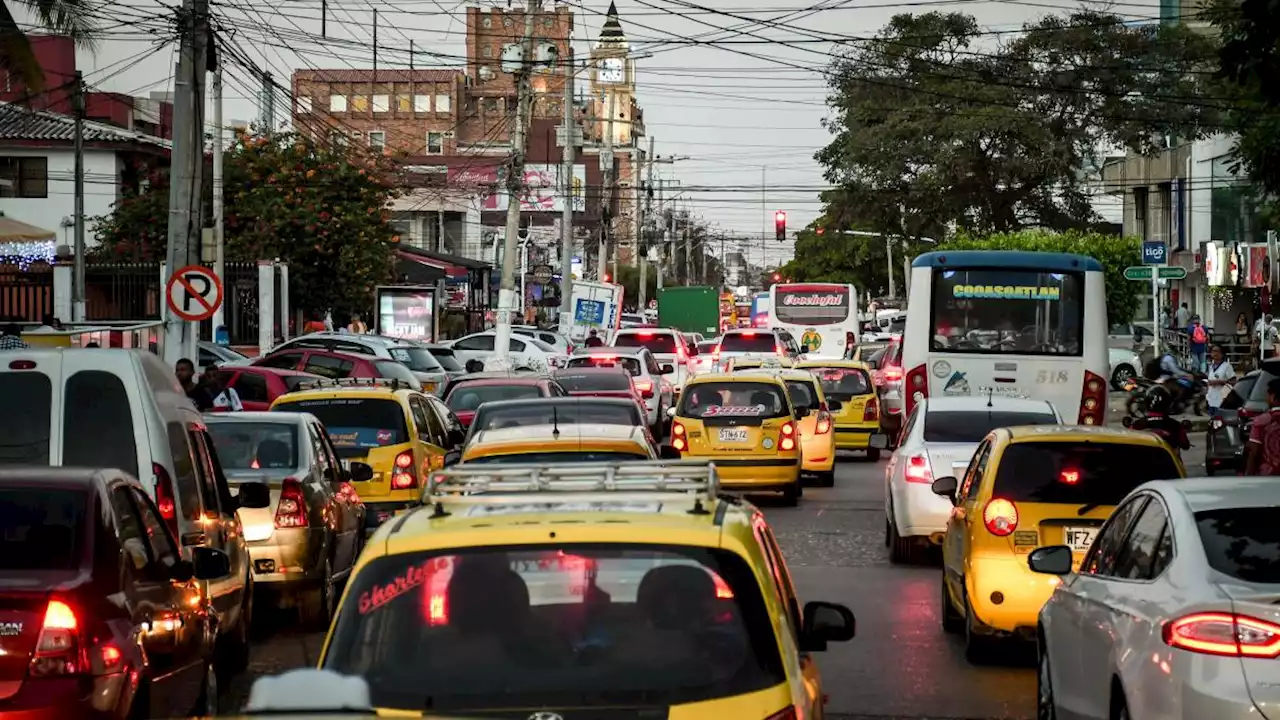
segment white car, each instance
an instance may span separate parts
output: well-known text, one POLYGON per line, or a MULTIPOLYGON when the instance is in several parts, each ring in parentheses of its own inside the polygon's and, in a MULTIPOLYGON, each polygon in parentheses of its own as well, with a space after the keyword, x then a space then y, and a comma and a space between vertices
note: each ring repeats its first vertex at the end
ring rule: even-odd
MULTIPOLYGON (((533 338, 513 333, 510 339, 510 355, 513 363, 544 372, 564 366, 567 356, 556 352, 554 348, 533 338)), ((470 360, 486 361, 494 356, 496 330, 488 330, 469 335, 449 343, 460 363, 465 367, 470 360)))
POLYGON ((520 336, 534 338, 551 347, 559 354, 567 356, 572 354, 573 348, 569 340, 557 332, 542 329, 535 326, 513 326, 513 333, 520 336))
POLYGON ((592 367, 599 368, 620 367, 631 376, 634 388, 641 398, 645 407, 647 424, 654 429, 655 437, 660 437, 662 425, 667 420, 665 410, 675 406, 674 385, 668 380, 671 374, 663 371, 674 369, 668 364, 659 363, 653 354, 646 347, 592 347, 581 349, 567 360, 567 368, 581 368, 592 367))
POLYGON ((669 377, 677 395, 681 392, 691 373, 694 360, 683 334, 678 330, 667 328, 624 328, 617 331, 610 342, 611 346, 618 349, 637 347, 645 347, 652 353, 659 364, 671 365, 674 371, 669 377))
POLYGON ((918 563, 928 545, 941 545, 953 507, 949 499, 934 494, 931 487, 934 479, 947 476, 962 477, 980 441, 993 429, 1021 425, 1062 424, 1062 418, 1048 401, 993 397, 948 397, 924 398, 915 407, 902 430, 901 439, 886 468, 885 515, 885 540, 893 563, 918 563))
POLYGON ((714 360, 714 353, 719 344, 719 338, 703 341, 697 344, 697 354, 694 358, 693 367, 693 372, 695 376, 701 374, 715 371, 714 360))
POLYGON ((1109 348, 1110 376, 1110 382, 1113 389, 1120 390, 1126 380, 1138 375, 1142 368, 1142 362, 1139 355, 1130 349, 1116 348, 1109 348))
POLYGON ((1065 546, 1040 547, 1027 558, 1032 570, 1058 576, 1056 588, 1038 616, 1038 718, 1201 720, 1259 720, 1280 718, 1280 491, 1274 477, 1216 478, 1148 482, 1134 490, 1113 512, 1074 573, 1071 549, 1065 546))

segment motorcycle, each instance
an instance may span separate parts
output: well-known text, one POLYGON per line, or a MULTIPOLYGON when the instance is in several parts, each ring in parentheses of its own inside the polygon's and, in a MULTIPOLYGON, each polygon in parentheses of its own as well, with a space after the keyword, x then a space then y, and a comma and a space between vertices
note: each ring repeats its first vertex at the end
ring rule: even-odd
POLYGON ((1140 376, 1133 376, 1126 379, 1121 386, 1122 390, 1128 394, 1125 402, 1127 416, 1135 419, 1146 416, 1146 392, 1155 383, 1140 376))
POLYGON ((1131 396, 1126 405, 1130 416, 1135 418, 1145 416, 1147 407, 1146 396, 1154 386, 1164 386, 1172 397, 1169 415, 1193 414, 1202 416, 1208 414, 1207 390, 1208 392, 1207 376, 1198 373, 1187 379, 1174 379, 1170 378, 1160 381, 1143 381, 1147 385, 1137 387, 1133 392, 1143 395, 1142 400, 1136 400, 1131 396))
POLYGON ((1187 420, 1178 421, 1169 416, 1163 416, 1156 418, 1145 416, 1137 419, 1128 417, 1123 418, 1122 423, 1126 428, 1150 432, 1160 437, 1173 451, 1176 456, 1181 460, 1181 451, 1192 446, 1189 439, 1188 432, 1191 428, 1191 423, 1187 420))

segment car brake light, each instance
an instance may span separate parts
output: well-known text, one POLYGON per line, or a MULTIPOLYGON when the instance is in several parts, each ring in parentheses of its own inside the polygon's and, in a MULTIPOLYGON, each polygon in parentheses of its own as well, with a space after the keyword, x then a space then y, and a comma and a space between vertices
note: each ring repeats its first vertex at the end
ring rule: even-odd
POLYGON ((354 504, 358 504, 361 502, 357 491, 353 485, 348 482, 343 482, 339 488, 337 495, 343 501, 354 504))
POLYGON ((592 357, 593 361, 598 363, 606 361, 612 362, 616 362, 617 356, 615 355, 600 355, 592 357))
POLYGON ((686 431, 683 425, 677 421, 673 421, 671 430, 672 440, 672 446, 677 450, 683 452, 688 449, 688 444, 686 436, 686 431))
POLYGON ((779 443, 779 448, 785 451, 795 449, 796 445, 795 436, 795 424, 791 421, 787 421, 781 427, 781 439, 779 443))
POLYGON ((652 338, 655 334, 652 332, 638 332, 636 336, 643 338, 652 338))
POLYGON ((79 620, 70 606, 59 600, 50 600, 48 604, 31 662, 30 671, 32 675, 41 676, 74 674, 81 671, 85 664, 81 660, 81 649, 79 639, 79 620))
POLYGON ((176 516, 176 500, 172 481, 166 468, 158 463, 153 463, 153 474, 155 478, 155 497, 157 508, 163 520, 174 537, 178 538, 178 528, 176 516))
POLYGON ((652 381, 646 380, 633 380, 634 388, 641 393, 642 397, 647 398, 652 398, 654 394, 652 381))
POLYGON ((907 482, 916 483, 928 484, 933 482, 933 475, 930 461, 927 455, 923 453, 918 453, 908 457, 906 466, 904 470, 904 478, 907 482))
POLYGON ((1060 472, 1060 482, 1069 485, 1076 485, 1080 480, 1081 475, 1079 470, 1071 469, 1065 469, 1060 472))
POLYGON ((780 356, 784 355, 785 351, 781 344, 775 344, 774 349, 774 353, 780 356))
POLYGON ((864 410, 863 421, 874 421, 878 419, 879 415, 877 400, 873 397, 865 403, 864 410))
POLYGON ((308 523, 307 517, 305 496, 300 482, 293 478, 286 478, 283 483, 274 521, 275 528, 293 528, 306 527, 308 523))
POLYGON ((430 594, 428 602, 428 621, 430 625, 435 626, 448 625, 447 595, 442 592, 434 592, 430 594))
POLYGON ((818 414, 816 424, 816 434, 825 434, 831 431, 832 419, 829 413, 826 409, 821 409, 818 414))
POLYGON ((754 337, 758 334, 752 330, 751 330, 741 332, 742 337, 754 337))
POLYGON ((1280 625, 1267 621, 1232 613, 1218 612, 1205 612, 1191 614, 1164 624, 1162 635, 1165 643, 1173 647, 1198 653, 1223 656, 1272 659, 1280 657, 1280 625))
POLYGON ((890 366, 883 369, 883 376, 886 381, 892 382, 896 382, 901 380, 903 376, 902 368, 895 366, 890 366))
POLYGON ((906 385, 904 392, 904 411, 906 415, 910 414, 919 400, 928 398, 927 373, 926 366, 921 363, 905 375, 906 385))
POLYGON ((983 511, 984 524, 991 534, 1002 537, 1012 534, 1017 527, 1019 518, 1016 506, 1012 501, 1001 498, 994 498, 988 502, 983 511))
POLYGON ((412 451, 406 450, 397 455, 395 459, 391 483, 392 490, 412 489, 418 486, 418 480, 413 468, 414 461, 412 451))
POLYGON ((717 599, 734 599, 734 594, 726 582, 717 574, 711 572, 717 599))
POLYGON ((1107 385, 1104 379, 1092 372, 1085 371, 1078 421, 1079 425, 1102 425, 1107 401, 1106 392, 1107 385))

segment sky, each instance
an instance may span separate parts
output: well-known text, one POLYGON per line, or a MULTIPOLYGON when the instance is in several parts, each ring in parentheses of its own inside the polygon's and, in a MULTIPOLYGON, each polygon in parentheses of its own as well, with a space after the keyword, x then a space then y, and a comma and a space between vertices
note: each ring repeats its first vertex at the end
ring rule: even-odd
MULTIPOLYGON (((732 240, 725 247, 744 252, 750 263, 777 266, 791 257, 792 243, 775 241, 773 212, 786 211, 791 232, 811 222, 820 212, 819 191, 827 184, 813 155, 831 139, 822 122, 828 115, 824 74, 833 50, 832 35, 867 38, 899 12, 969 12, 985 30, 1011 31, 1043 15, 1067 13, 1083 5, 1072 0, 913 0, 618 0, 619 15, 636 59, 637 95, 658 156, 675 159, 654 170, 682 191, 676 199, 732 240)), ((271 71, 285 88, 293 69, 372 67, 374 11, 378 13, 379 68, 408 67, 410 39, 417 50, 415 67, 457 67, 463 63, 466 5, 507 7, 507 3, 461 2, 454 0, 281 0, 271 3, 213 0, 212 13, 245 57, 271 71), (321 37, 321 2, 327 7, 326 36, 321 37)), ((94 89, 138 95, 171 89, 176 46, 172 40, 171 3, 148 0, 106 1, 100 21, 105 33, 94 50, 80 49, 77 62, 94 89)), ((243 68, 228 65, 224 94, 224 121, 259 118, 261 82, 243 68)), ((597 39, 609 0, 576 0, 567 5, 575 14, 575 55, 584 59, 597 39)), ((1157 15, 1155 3, 1132 0, 1094 7, 1139 20, 1157 15)), ((276 116, 288 114, 282 104, 276 116)))

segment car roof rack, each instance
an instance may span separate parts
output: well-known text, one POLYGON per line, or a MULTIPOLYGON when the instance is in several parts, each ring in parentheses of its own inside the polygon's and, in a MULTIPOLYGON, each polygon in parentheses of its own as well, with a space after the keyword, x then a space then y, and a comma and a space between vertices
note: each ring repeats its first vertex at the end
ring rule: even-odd
POLYGON ((415 388, 405 380, 393 378, 324 378, 313 380, 308 380, 297 383, 295 390, 305 390, 361 387, 387 387, 393 390, 411 390, 415 388))
POLYGON ((531 496, 561 495, 556 501, 566 501, 572 495, 574 500, 583 501, 584 497, 607 493, 610 501, 692 500, 693 504, 690 514, 709 514, 706 505, 719 496, 719 475, 714 463, 700 460, 655 460, 619 463, 476 465, 469 467, 465 464, 434 471, 428 477, 422 503, 434 506, 433 518, 447 516, 444 504, 490 505, 531 503, 531 496))

